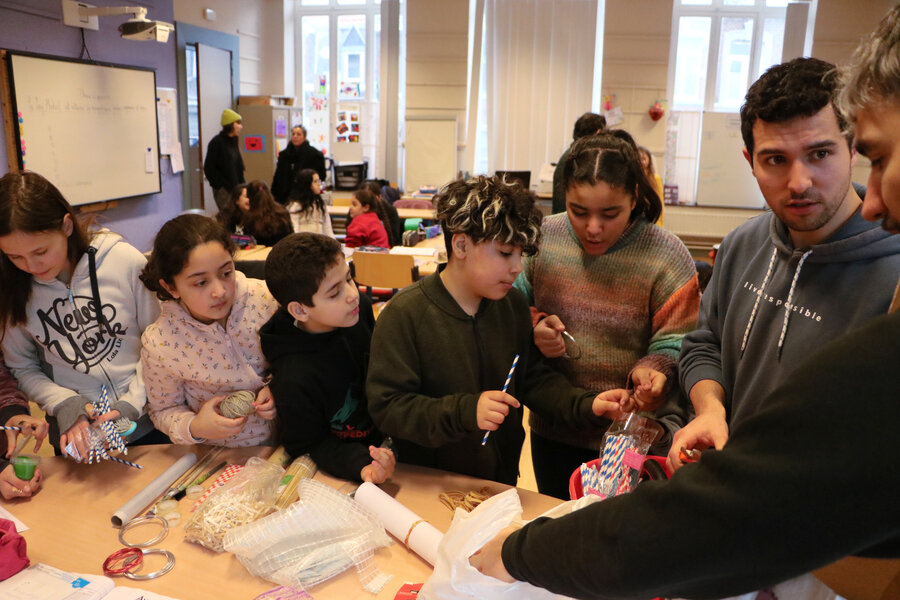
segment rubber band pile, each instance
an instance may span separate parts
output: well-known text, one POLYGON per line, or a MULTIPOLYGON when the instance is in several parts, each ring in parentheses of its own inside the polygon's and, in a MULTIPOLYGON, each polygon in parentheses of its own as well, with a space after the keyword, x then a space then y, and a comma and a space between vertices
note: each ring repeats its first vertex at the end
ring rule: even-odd
POLYGON ((439 498, 442 504, 452 511, 457 508, 461 508, 467 512, 469 512, 493 495, 486 486, 477 491, 461 492, 463 491, 449 491, 439 494, 439 498))

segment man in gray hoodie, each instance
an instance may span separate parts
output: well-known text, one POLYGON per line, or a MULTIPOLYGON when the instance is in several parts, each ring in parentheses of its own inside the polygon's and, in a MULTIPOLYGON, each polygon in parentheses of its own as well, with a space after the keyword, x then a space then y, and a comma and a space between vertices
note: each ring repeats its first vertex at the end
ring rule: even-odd
POLYGON ((853 153, 846 122, 834 106, 838 77, 833 65, 817 59, 801 58, 771 68, 750 88, 741 112, 744 153, 771 211, 754 218, 731 232, 721 244, 711 281, 702 298, 698 328, 684 338, 679 365, 679 380, 694 406, 697 417, 676 435, 668 458, 675 468, 681 467, 681 449, 723 448, 734 425, 757 412, 770 392, 818 347, 888 310, 900 265, 900 240, 860 216, 861 200, 849 177, 853 153))

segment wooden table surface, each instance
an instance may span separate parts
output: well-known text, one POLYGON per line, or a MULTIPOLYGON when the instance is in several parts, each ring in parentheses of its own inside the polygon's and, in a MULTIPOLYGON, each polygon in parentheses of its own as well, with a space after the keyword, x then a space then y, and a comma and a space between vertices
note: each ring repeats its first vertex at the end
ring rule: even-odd
MULTIPOLYGON (((193 451, 201 458, 209 447, 170 446, 133 447, 126 458, 144 466, 142 471, 111 462, 84 466, 61 458, 46 458, 41 466, 45 477, 44 488, 30 500, 8 502, 3 505, 30 528, 24 532, 29 560, 76 573, 100 574, 105 557, 122 547, 118 540, 118 530, 111 525, 110 516, 183 454, 193 451)), ((117 586, 138 588, 184 600, 251 599, 277 585, 250 575, 236 557, 228 553, 219 554, 183 539, 183 524, 187 521, 193 501, 185 499, 178 503, 183 521, 171 528, 166 538, 153 546, 174 552, 177 563, 171 572, 157 579, 144 581, 116 578, 117 586)), ((435 470, 401 464, 390 481, 381 487, 400 502, 443 532, 449 527, 453 515, 437 498, 441 492, 455 490, 466 492, 488 487, 493 494, 505 491, 508 486, 435 470)), ((392 545, 375 553, 377 567, 394 576, 376 597, 361 589, 355 568, 309 590, 317 600, 359 598, 393 599, 402 583, 423 583, 431 573, 430 565, 402 545, 396 539, 392 545)), ((533 518, 558 504, 559 500, 519 489, 526 519, 533 518)), ((268 457, 273 448, 227 449, 221 456, 231 464, 242 463, 250 456, 268 457)), ((339 489, 348 483, 318 472, 315 478, 339 489)), ((136 528, 128 533, 128 539, 133 541, 148 538, 152 530, 136 528)), ((154 570, 163 563, 161 557, 148 557, 147 569, 154 570)))

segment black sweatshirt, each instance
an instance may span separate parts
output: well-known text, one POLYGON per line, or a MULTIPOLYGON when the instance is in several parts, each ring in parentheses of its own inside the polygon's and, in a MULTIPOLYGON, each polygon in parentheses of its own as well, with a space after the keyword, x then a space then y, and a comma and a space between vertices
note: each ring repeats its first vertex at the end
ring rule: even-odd
POLYGON ((681 468, 669 482, 647 482, 631 493, 596 504, 561 519, 540 519, 507 538, 502 551, 503 563, 512 576, 572 597, 606 599, 667 597, 718 598, 756 590, 816 569, 847 555, 887 558, 900 556, 900 478, 896 474, 900 450, 895 438, 900 416, 896 368, 900 359, 900 313, 880 318, 832 343, 802 366, 762 404, 764 408, 736 427, 724 450, 705 453, 698 463, 681 468))
POLYGON ((355 326, 318 334, 308 333, 295 326, 294 320, 283 307, 260 329, 261 348, 271 365, 272 380, 270 384, 277 410, 276 427, 278 443, 283 445, 292 458, 309 453, 318 467, 336 477, 359 481, 361 469, 372 462, 367 446, 381 444, 382 436, 374 427, 368 413, 364 387, 371 335, 374 321, 370 300, 365 296, 360 296, 360 318, 355 326))

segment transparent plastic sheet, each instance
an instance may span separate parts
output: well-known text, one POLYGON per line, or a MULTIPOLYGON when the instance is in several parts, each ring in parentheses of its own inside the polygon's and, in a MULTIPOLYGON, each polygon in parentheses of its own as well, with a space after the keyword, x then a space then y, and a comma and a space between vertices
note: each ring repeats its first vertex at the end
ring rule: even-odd
POLYGON ((627 413, 614 420, 604 435, 600 464, 598 469, 586 469, 582 464, 582 484, 585 494, 599 494, 602 498, 614 496, 631 491, 638 483, 643 462, 651 445, 660 433, 661 426, 653 420, 635 413, 627 413))
POLYGON ((184 540, 200 544, 217 552, 222 552, 225 535, 233 528, 252 522, 269 512, 274 506, 275 494, 285 470, 261 458, 251 457, 237 475, 210 495, 194 512, 190 519, 184 525, 184 540))
POLYGON ((234 553, 251 574, 279 584, 305 590, 331 578, 352 566, 356 566, 363 589, 376 594, 392 576, 378 571, 373 559, 374 551, 392 543, 376 517, 349 497, 324 484, 308 479, 302 479, 299 484, 299 500, 282 510, 244 526, 233 529, 226 535, 224 546, 227 551, 234 553))

